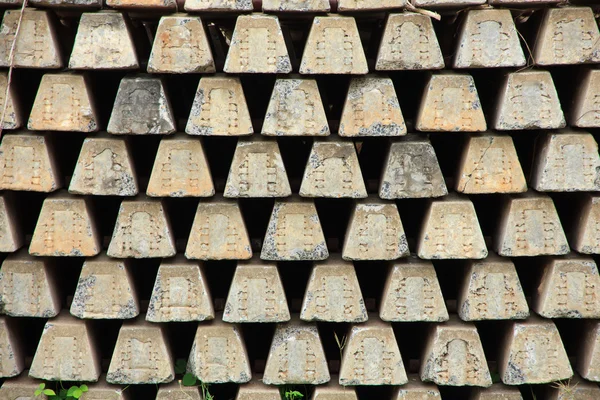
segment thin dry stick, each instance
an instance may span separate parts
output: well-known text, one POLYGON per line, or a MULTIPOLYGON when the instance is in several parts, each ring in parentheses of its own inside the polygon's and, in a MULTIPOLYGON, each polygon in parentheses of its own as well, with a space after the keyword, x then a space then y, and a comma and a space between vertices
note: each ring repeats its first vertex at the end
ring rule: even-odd
POLYGON ((1 137, 3 130, 6 114, 8 102, 8 97, 10 92, 10 88, 12 80, 12 76, 14 60, 14 53, 19 32, 21 28, 25 8, 26 8, 29 0, 24 0, 21 8, 18 22, 17 26, 11 47, 9 55, 9 69, 7 77, 7 82, 6 89, 4 97, 4 102, 2 112, 0 119, 0 137, 1 137))
POLYGON ((416 7, 409 2, 406 4, 406 8, 410 11, 428 16, 439 21, 440 19, 441 21, 441 15, 437 13, 432 11, 419 8, 416 7))

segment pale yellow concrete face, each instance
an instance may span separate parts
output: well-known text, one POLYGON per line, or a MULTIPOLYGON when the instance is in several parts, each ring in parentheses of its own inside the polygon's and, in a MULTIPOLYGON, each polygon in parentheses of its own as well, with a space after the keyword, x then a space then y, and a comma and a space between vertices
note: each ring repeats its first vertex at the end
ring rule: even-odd
POLYGON ((416 7, 433 8, 453 8, 469 6, 475 6, 485 4, 487 0, 410 0, 412 4, 416 7))
POLYGON ((486 135, 480 136, 472 136, 468 138, 464 147, 461 161, 459 166, 456 187, 456 191, 467 194, 508 193, 521 193, 527 190, 526 180, 522 170, 512 138, 508 136, 486 135))
POLYGON ((525 321, 512 323, 505 336, 504 346, 499 361, 499 371, 503 383, 507 385, 536 384, 568 379, 573 375, 569 360, 557 328, 551 320, 531 316, 525 321))
POLYGON ((406 12, 389 14, 377 56, 375 68, 377 71, 408 70, 428 70, 444 68, 444 59, 430 17, 417 13, 406 12))
POLYGON ((352 387, 340 385, 338 376, 332 375, 330 380, 327 384, 315 386, 311 400, 358 400, 356 389, 352 387))
POLYGON ((408 375, 408 383, 397 388, 394 393, 391 399, 394 400, 441 400, 441 395, 436 385, 429 383, 423 383, 418 375, 408 375))
POLYGON ((191 387, 182 385, 180 382, 170 382, 172 383, 160 385, 158 389, 157 394, 155 400, 180 400, 184 399, 189 400, 202 400, 198 386, 191 386, 191 387))
POLYGON ((29 248, 29 254, 36 256, 53 256, 58 257, 63 256, 82 256, 89 257, 97 255, 101 249, 100 235, 97 230, 96 224, 89 200, 69 195, 64 193, 46 198, 42 206, 29 248))
POLYGON ((219 136, 240 136, 249 135, 254 132, 240 79, 235 77, 212 76, 201 78, 199 84, 185 130, 188 135, 219 136))
POLYGON ((97 115, 86 76, 75 73, 60 73, 52 74, 48 73, 43 76, 26 127, 31 130, 94 132, 99 130, 97 115))
POLYGON ((134 320, 124 322, 120 329, 106 378, 107 382, 113 384, 155 384, 172 382, 175 376, 172 357, 164 326, 159 324, 153 324, 146 321, 141 316, 134 320))
POLYGON ((432 75, 427 83, 416 120, 415 129, 424 132, 481 132, 487 130, 487 125, 473 77, 467 74, 448 73, 432 75))
POLYGON ((107 129, 108 133, 115 134, 133 134, 137 135, 156 134, 170 134, 177 131, 172 108, 162 80, 156 77, 142 75, 142 76, 125 77, 121 80, 107 129))
POLYGON ((153 322, 170 322, 201 321, 213 319, 215 314, 210 293, 204 273, 204 267, 197 262, 187 261, 177 256, 175 259, 162 262, 159 268, 146 315, 146 320, 153 322))
POLYGON ((533 51, 533 57, 537 65, 558 65, 596 63, 600 61, 600 33, 591 7, 570 7, 562 8, 547 9, 540 25, 533 51))
POLYGON ((264 0, 262 3, 262 10, 265 12, 283 12, 281 11, 290 12, 330 12, 330 4, 328 0, 264 0))
POLYGON ((316 80, 312 79, 277 79, 274 86, 262 127, 262 135, 271 136, 328 136, 330 132, 327 119, 316 80))
POLYGON ((138 184, 130 148, 127 141, 121 138, 89 137, 84 140, 69 186, 69 193, 77 194, 123 196, 134 196, 138 194, 138 184))
POLYGON ((388 274, 382 297, 379 316, 383 321, 402 322, 418 321, 437 322, 447 321, 449 317, 435 270, 431 262, 424 261, 411 257, 393 264, 388 274))
POLYGON ((22 20, 20 10, 6 10, 0 29, 0 67, 9 67, 11 63, 11 51, 14 42, 12 65, 17 68, 28 68, 61 69, 64 65, 55 29, 53 16, 49 11, 26 8, 23 13, 22 20), (15 36, 19 25, 19 32, 15 42, 15 36))
POLYGON ((136 317, 140 311, 132 275, 128 263, 124 261, 112 260, 102 255, 95 258, 87 259, 84 263, 82 269, 71 305, 70 313, 78 318, 91 319, 128 319, 136 317))
POLYGON ((490 9, 486 10, 469 10, 464 21, 457 41, 456 54, 454 60, 454 68, 484 68, 507 67, 521 67, 526 63, 524 54, 510 10, 506 9, 490 9))
POLYGON ((41 381, 35 380, 25 374, 21 374, 19 377, 5 381, 0 388, 0 393, 3 397, 3 399, 10 400, 46 400, 49 398, 43 394, 38 397, 33 396, 41 381))
POLYGON ((315 17, 305 46, 300 67, 300 74, 368 74, 368 67, 355 19, 351 17, 334 15, 332 16, 319 16, 315 17))
POLYGON ((73 317, 64 311, 56 318, 47 320, 29 371, 29 376, 43 380, 97 382, 101 372, 99 355, 97 353, 87 322, 73 317))
POLYGON ((185 252, 186 257, 190 259, 211 260, 243 260, 252 258, 252 252, 250 241, 242 215, 237 201, 221 199, 209 202, 199 202, 185 252))
POLYGON ((594 320, 590 320, 584 325, 581 337, 581 342, 579 345, 575 367, 580 376, 589 381, 596 382, 600 382, 600 323, 594 320))
POLYGON ((600 127, 600 98, 596 97, 600 90, 600 71, 592 69, 586 69, 580 77, 579 86, 574 98, 574 103, 571 110, 570 125, 582 128, 591 128, 600 127))
POLYGON ((186 0, 184 7, 186 11, 209 11, 213 12, 226 11, 253 11, 253 5, 252 0, 186 0))
POLYGON ((236 325, 222 322, 219 315, 215 320, 198 325, 187 366, 187 371, 195 375, 201 381, 205 383, 245 383, 250 381, 252 375, 247 353, 240 328, 236 325))
POLYGON ((300 319, 307 321, 350 322, 357 323, 366 321, 368 318, 366 309, 356 273, 352 262, 344 261, 338 258, 333 258, 321 263, 315 263, 312 270, 302 304, 300 319))
POLYGON ((10 253, 14 252, 24 245, 24 236, 15 211, 16 199, 8 193, 6 193, 0 196, 0 251, 10 253))
POLYGON ((174 10, 177 8, 177 4, 176 0, 107 0, 106 3, 108 7, 117 8, 125 8, 123 9, 132 8, 154 8, 159 9, 174 10))
POLYGON ((595 254, 600 253, 600 197, 595 195, 586 195, 584 202, 580 208, 579 221, 575 226, 570 233, 569 242, 572 248, 578 252, 584 254, 595 254))
POLYGON ((494 383, 491 387, 487 388, 476 388, 473 390, 471 400, 523 400, 521 393, 517 387, 506 386, 501 383, 494 383))
POLYGON ((399 8, 406 6, 408 0, 342 0, 338 0, 338 11, 343 12, 363 11, 376 10, 394 9, 399 8))
POLYGON ((473 386, 488 387, 493 384, 479 335, 475 325, 462 322, 454 317, 449 321, 432 327, 422 358, 420 376, 423 381, 432 382, 438 385, 453 386, 473 386))
POLYGON ((69 69, 98 69, 135 70, 139 69, 139 64, 131 33, 127 24, 126 17, 121 13, 110 11, 105 12, 83 13, 79 23, 75 40, 69 62, 69 69))
POLYGON ((508 74, 500 90, 493 124, 493 128, 497 130, 554 129, 564 128, 566 124, 557 92, 550 71, 523 71, 508 74))
MULTIPOLYGON (((20 341, 21 338, 17 335, 14 324, 15 321, 9 317, 1 316, 0 319, 0 358, 2 362, 0 365, 0 377, 5 378, 13 377, 19 375, 25 367, 25 356, 22 352, 22 349, 20 341)), ((2 393, 2 389, 0 389, 0 394, 2 393)))
POLYGON ((27 317, 50 318, 58 315, 61 307, 60 297, 56 286, 55 277, 52 270, 44 259, 39 259, 30 256, 24 251, 6 257, 0 269, 0 292, 3 313, 12 317, 27 317))
POLYGON ((8 91, 8 98, 6 96, 7 82, 8 84, 7 73, 0 73, 0 110, 4 110, 5 102, 7 102, 4 116, 4 120, 2 124, 2 129, 17 129, 22 127, 24 123, 22 110, 18 100, 16 86, 13 81, 8 91), (9 100, 5 100, 6 97, 9 100))
POLYGON ((350 85, 343 109, 338 132, 339 136, 349 137, 364 136, 368 137, 391 136, 402 136, 407 134, 406 127, 392 80, 386 77, 366 76, 367 77, 354 78, 350 81, 350 85))
POLYGON ((280 25, 277 16, 261 14, 255 14, 238 16, 224 66, 224 72, 229 73, 279 73, 283 74, 291 72, 292 67, 280 25))
POLYGON ((237 265, 227 298, 223 315, 223 321, 231 323, 261 323, 290 321, 290 316, 286 296, 276 264, 268 264, 257 261, 237 265))
POLYGON ((340 385, 402 385, 408 382, 402 359, 391 324, 379 320, 374 316, 366 323, 352 326, 342 355, 339 380, 340 385))
POLYGON ((326 358, 316 324, 301 322, 294 318, 291 322, 277 324, 263 375, 263 383, 270 385, 303 384, 319 385, 331 381, 326 358))
POLYGON ((104 374, 102 375, 97 383, 87 385, 89 390, 83 395, 86 400, 129 400, 128 394, 125 386, 109 385, 111 384, 106 383, 104 374))
MULTIPOLYGON (((161 16, 149 60, 147 69, 148 73, 212 73, 216 71, 212 53, 202 21, 200 17, 188 15, 161 16)), ((187 0, 186 5, 191 2, 187 0)))
POLYGON ((250 382, 238 385, 238 391, 236 395, 235 400, 282 400, 279 387, 266 385, 262 382, 260 378, 253 378, 250 382))

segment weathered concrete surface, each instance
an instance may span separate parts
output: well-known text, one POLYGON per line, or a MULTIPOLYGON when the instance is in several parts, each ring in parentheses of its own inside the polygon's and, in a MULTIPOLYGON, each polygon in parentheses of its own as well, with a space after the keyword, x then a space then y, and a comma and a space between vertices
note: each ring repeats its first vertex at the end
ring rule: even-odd
MULTIPOLYGON (((59 8, 79 8, 83 9, 85 8, 94 9, 98 9, 102 8, 102 0, 29 0, 28 4, 31 6, 37 6, 59 8)), ((22 0, 5 0, 15 4, 17 3, 22 4, 22 0)))
POLYGON ((314 265, 308 282, 301 309, 300 319, 307 321, 345 322, 358 323, 366 321, 368 317, 361 290, 353 264, 335 257, 314 265))
POLYGON ((97 255, 102 247, 100 235, 98 232, 90 201, 85 198, 77 198, 63 192, 46 198, 43 203, 29 248, 29 253, 34 256, 47 256, 62 257, 67 256, 88 257, 97 255))
POLYGON ((523 400, 521 393, 517 387, 506 386, 501 383, 494 383, 491 387, 487 388, 475 388, 472 392, 470 400, 523 400))
POLYGON ((368 74, 368 66, 354 17, 333 15, 331 16, 316 16, 313 21, 303 53, 299 73, 304 74, 368 74))
POLYGON ((288 73, 292 71, 291 63, 280 25, 277 16, 261 14, 255 14, 238 16, 223 70, 227 73, 288 73))
POLYGON ((185 11, 213 11, 217 12, 222 11, 253 11, 253 5, 252 0, 186 0, 185 5, 185 11))
POLYGON ((180 381, 176 381, 166 384, 162 384, 158 389, 157 394, 155 400, 203 400, 200 394, 199 386, 184 386, 180 381))
POLYGON ((548 4, 559 3, 563 0, 488 0, 490 5, 505 5, 528 6, 532 6, 543 5, 548 4))
POLYGON ((584 379, 595 382, 600 382, 600 323, 596 320, 591 320, 586 322, 581 333, 576 361, 576 367, 577 371, 584 379))
POLYGON ((433 147, 428 139, 410 138, 406 140, 391 143, 385 163, 379 190, 379 196, 383 199, 440 197, 448 193, 444 179, 433 147))
POLYGON ((520 67, 526 64, 525 58, 510 9, 488 9, 486 10, 469 10, 462 25, 457 44, 454 62, 454 68, 479 68, 502 67, 520 67))
POLYGON ((176 254, 175 245, 168 216, 161 201, 147 199, 142 196, 133 200, 123 200, 120 206, 115 226, 107 253, 108 257, 123 258, 139 258, 170 257, 176 254))
POLYGON ((337 376, 333 375, 328 383, 321 385, 315 386, 311 400, 358 400, 355 388, 346 386, 339 386, 339 379, 337 376))
POLYGON ((341 361, 339 380, 340 385, 402 385, 408 382, 402 359, 393 329, 390 323, 379 321, 374 315, 368 322, 358 325, 353 325, 350 330, 341 361))
POLYGON ((149 59, 147 69, 148 73, 212 73, 216 72, 211 48, 202 21, 199 16, 185 15, 169 15, 161 17, 156 33, 149 59))
POLYGON ((219 136, 238 136, 249 135, 253 133, 253 129, 246 101, 240 79, 236 77, 210 76, 201 78, 197 90, 186 127, 185 132, 190 135, 219 136))
MULTIPOLYGON (((331 8, 328 0, 264 0, 262 3, 262 8, 263 12, 329 12, 331 8)), ((338 9, 339 11, 339 4, 338 9)))
POLYGON ((0 194, 0 252, 13 253, 24 245, 24 236, 18 220, 15 205, 16 199, 9 193, 0 194))
POLYGON ((600 94, 600 70, 592 69, 586 69, 582 74, 578 83, 578 89, 574 95, 573 103, 570 114, 570 125, 575 127, 586 128, 593 128, 600 127, 600 94))
POLYGON ((88 259, 84 262, 70 308, 70 313, 78 318, 91 319, 126 319, 135 318, 140 313, 139 306, 133 278, 129 265, 126 261, 115 260, 108 258, 105 254, 97 257, 88 259))
POLYGON ((341 12, 366 11, 373 10, 380 10, 400 8, 404 7, 407 4, 408 0, 342 0, 338 0, 338 11, 341 12))
POLYGON ((11 62, 10 56, 14 41, 13 66, 17 68, 30 68, 59 69, 64 67, 62 55, 55 29, 53 15, 49 11, 26 8, 23 14, 18 36, 15 43, 15 37, 21 16, 21 10, 6 10, 0 28, 0 67, 9 67, 11 62))
POLYGON ((36 351, 29 372, 29 377, 53 381, 97 382, 101 372, 100 357, 96 349, 91 330, 86 321, 77 319, 63 311, 58 317, 48 320, 45 325, 36 351))
POLYGON ((306 384, 317 385, 329 382, 330 378, 327 361, 316 324, 312 323, 301 322, 294 318, 291 322, 277 324, 264 371, 263 383, 270 385, 306 384))
POLYGON ((77 194, 123 196, 134 196, 138 194, 138 183, 130 147, 126 139, 120 138, 99 137, 88 137, 84 140, 69 186, 69 193, 77 194))
POLYGON ((493 128, 499 130, 548 129, 556 129, 565 127, 566 122, 551 74, 547 71, 522 71, 508 74, 500 91, 494 121, 493 128))
POLYGON ((114 11, 103 11, 105 12, 82 13, 69 62, 69 69, 135 69, 139 69, 139 64, 132 36, 125 15, 114 11))
POLYGON ((238 385, 238 390, 236 395, 235 400, 281 400, 280 388, 273 386, 265 385, 260 378, 253 378, 250 382, 238 385))
POLYGON ((367 194, 354 143, 349 141, 334 140, 323 140, 314 142, 305 168, 299 193, 301 197, 360 198, 367 197, 367 194))
POLYGON ((126 9, 131 8, 158 9, 169 10, 173 10, 173 11, 177 9, 177 4, 176 0, 106 0, 106 6, 114 8, 122 8, 126 9))
POLYGON ((215 315, 211 296, 204 273, 204 267, 200 263, 186 260, 181 256, 172 259, 163 261, 159 268, 150 300, 146 316, 146 321, 157 322, 174 322, 201 321, 213 319, 215 315))
POLYGON ((0 269, 0 290, 2 313, 14 317, 28 317, 49 318, 58 315, 61 307, 61 300, 53 272, 45 259, 40 259, 29 256, 24 250, 6 257, 0 269))
POLYGON ((98 121, 96 110, 86 76, 81 74, 73 73, 64 73, 52 74, 48 73, 43 76, 27 124, 27 129, 34 130, 69 131, 84 132, 94 132, 99 130, 98 121))
POLYGON ((600 318, 600 278, 596 264, 592 258, 586 257, 568 256, 565 258, 548 260, 534 296, 533 309, 541 316, 545 318, 600 318))
POLYGON ((287 201, 275 201, 274 206, 268 225, 261 252, 260 258, 264 260, 282 261, 305 260, 323 260, 329 257, 329 254, 314 201, 299 198, 295 196, 287 201))
POLYGON ((461 193, 472 194, 503 193, 518 193, 527 191, 527 184, 517 154, 513 141, 511 136, 502 136, 490 134, 485 134, 481 136, 471 136, 466 140, 458 170, 456 182, 456 190, 461 193))
POLYGON ((473 386, 488 387, 493 384, 479 335, 475 325, 463 322, 454 316, 449 321, 432 327, 427 342, 421 361, 420 377, 424 382, 432 382, 439 385, 454 386, 473 386))
POLYGON ((62 186, 62 176, 59 172, 54 154, 54 149, 48 135, 28 134, 22 132, 18 134, 4 134, 0 143, 0 190, 47 192, 53 192, 62 186))
POLYGON ((397 206, 394 202, 387 202, 372 196, 367 199, 357 201, 353 210, 345 236, 342 252, 342 257, 347 260, 393 260, 410 255, 408 244, 397 206))
POLYGON ((354 78, 350 81, 350 85, 343 109, 338 132, 339 136, 353 137, 358 136, 402 136, 407 134, 406 127, 392 80, 387 77, 367 76, 354 78))
POLYGON ((386 70, 427 70, 444 68, 444 59, 430 17, 417 13, 406 12, 389 14, 377 56, 375 69, 379 71, 386 70))
POLYGON ((159 324, 153 324, 144 320, 143 315, 134 320, 126 321, 121 325, 106 377, 107 382, 113 384, 148 384, 167 383, 174 380, 174 370, 172 357, 164 326, 159 324))
POLYGON ((416 121, 415 128, 420 131, 433 132, 447 131, 454 132, 481 132, 486 130, 487 126, 473 77, 467 74, 452 73, 432 74, 424 91, 416 121))
POLYGON ((418 256, 423 259, 482 259, 487 257, 488 253, 473 204, 468 198, 454 195, 440 200, 432 200, 423 221, 421 231, 417 245, 418 256))
POLYGON ((316 80, 312 79, 277 79, 274 86, 262 127, 262 135, 271 136, 329 136, 330 130, 316 80))
POLYGON ((152 171, 147 188, 147 195, 154 197, 212 197, 215 193, 211 173, 201 141, 194 138, 190 138, 181 134, 176 135, 162 139, 159 145, 152 171))
POLYGON ((106 383, 104 374, 100 376, 99 382, 89 385, 88 386, 88 391, 80 398, 87 400, 128 400, 129 398, 127 390, 126 392, 127 387, 111 385, 106 383))
POLYGON ((579 213, 575 220, 576 221, 570 233, 569 240, 571 247, 579 253, 588 254, 596 254, 600 253, 600 196, 586 194, 584 202, 578 209, 579 213))
MULTIPOLYGON (((17 335, 17 333, 13 319, 4 316, 0 316, 0 359, 2 360, 0 364, 0 377, 5 378, 16 376, 22 372, 25 366, 25 354, 23 354, 20 341, 21 337, 17 335)), ((0 394, 2 393, 2 389, 0 389, 0 394)))
POLYGON ((548 8, 541 22, 533 50, 533 58, 537 65, 556 65, 594 63, 600 62, 600 33, 592 9, 588 7, 548 8))
POLYGON ((223 195, 227 198, 248 197, 252 198, 261 197, 287 197, 292 194, 285 167, 277 141, 259 137, 252 140, 239 139, 235 151, 229 172, 223 195))
POLYGON ((498 224, 498 228, 495 238, 495 248, 499 255, 507 257, 551 255, 558 255, 567 254, 570 250, 558 215, 552 199, 546 195, 530 192, 519 195, 512 195, 507 199, 498 224))
POLYGON ((284 288, 276 264, 267 264, 255 259, 248 263, 239 263, 236 268, 226 301, 222 319, 226 322, 233 323, 258 323, 283 322, 291 320, 284 288))
POLYGON ((210 202, 199 202, 185 252, 186 257, 190 259, 211 260, 243 260, 252 258, 252 251, 247 230, 237 201, 217 198, 210 202))
POLYGON ((470 262, 467 266, 458 298, 458 315, 462 320, 467 321, 518 319, 526 319, 529 315, 529 310, 527 302, 513 263, 492 253, 488 258, 482 261, 470 262))
POLYGON ((553 385, 546 386, 547 391, 546 395, 548 400, 594 400, 600 398, 600 389, 597 384, 585 381, 576 374, 566 382, 559 382, 553 385))
POLYGON ((408 383, 395 389, 393 396, 392 394, 391 400, 441 400, 441 395, 436 385, 429 383, 423 383, 418 375, 408 375, 408 383))
POLYGON ((504 345, 498 361, 500 375, 503 383, 507 385, 534 384, 551 382, 570 378, 573 374, 568 357, 557 329, 552 321, 532 315, 525 321, 513 322, 506 334, 504 345))
POLYGON ((49 398, 43 394, 38 397, 33 396, 35 391, 41 382, 33 379, 24 374, 14 379, 5 380, 0 388, 0 395, 3 399, 10 400, 46 400, 49 398))
POLYGON ((558 191, 562 192, 583 191, 600 191, 600 157, 598 153, 598 145, 592 134, 570 131, 562 131, 558 133, 547 133, 540 137, 537 144, 537 154, 533 166, 533 171, 531 179, 531 186, 538 191, 558 191))
POLYGON ((207 323, 199 324, 191 350, 187 367, 187 371, 195 375, 201 381, 205 383, 224 383, 228 382, 243 383, 251 381, 251 370, 246 349, 240 329, 237 325, 222 322, 219 317, 207 323))
POLYGON ((415 257, 411 257, 395 263, 390 267, 382 294, 379 317, 384 321, 399 322, 410 322, 415 321, 438 322, 447 321, 449 317, 435 270, 431 262, 419 260, 415 257))
POLYGON ((164 81, 160 78, 143 75, 124 77, 120 83, 108 125, 107 131, 112 134, 170 134, 177 131, 172 108, 164 87, 164 81))
POLYGON ((485 4, 487 0, 410 0, 414 6, 418 7, 429 8, 461 8, 467 6, 473 6, 485 4))
MULTIPOLYGON (((2 129, 17 129, 23 127, 23 115, 17 94, 18 93, 13 80, 9 89, 8 94, 5 114, 3 123, 2 124, 2 129)), ((5 99, 8 80, 6 71, 5 72, 0 73, 0 110, 3 110, 5 105, 5 99)))
POLYGON ((490 255, 485 260, 469 263, 465 273, 462 285, 459 291, 458 304, 458 315, 464 321, 526 319, 529 315, 529 308, 514 264, 508 259, 490 255))

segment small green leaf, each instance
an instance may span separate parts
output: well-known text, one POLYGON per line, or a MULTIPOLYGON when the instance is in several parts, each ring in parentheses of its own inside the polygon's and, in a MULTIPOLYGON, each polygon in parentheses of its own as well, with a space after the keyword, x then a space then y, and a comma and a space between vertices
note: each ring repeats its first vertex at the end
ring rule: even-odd
POLYGON ((78 399, 82 396, 83 392, 83 390, 82 392, 79 388, 75 388, 77 389, 74 391, 72 396, 76 399, 78 399))
POLYGON ((84 392, 84 393, 88 391, 88 386, 84 384, 83 384, 79 387, 82 392, 84 392))
POLYGON ((68 389, 67 396, 73 396, 74 393, 76 389, 79 389, 76 386, 72 386, 68 389))
POLYGON ((187 366, 187 363, 185 359, 178 359, 177 361, 176 359, 175 370, 176 374, 185 374, 187 366))
POLYGON ((63 388, 63 389, 60 390, 58 397, 61 399, 66 399, 67 395, 67 390, 63 388))
POLYGON ((45 383, 40 383, 38 387, 39 390, 44 390, 45 388, 45 383))
POLYGON ((42 390, 38 389, 36 391, 35 389, 34 396, 37 397, 42 393, 42 390))
POLYGON ((45 395, 50 396, 56 396, 56 392, 55 394, 54 390, 50 389, 44 389, 42 393, 45 395))
POLYGON ((197 380, 197 379, 194 375, 190 373, 186 373, 183 377, 183 385, 186 386, 193 386, 196 384, 197 380))

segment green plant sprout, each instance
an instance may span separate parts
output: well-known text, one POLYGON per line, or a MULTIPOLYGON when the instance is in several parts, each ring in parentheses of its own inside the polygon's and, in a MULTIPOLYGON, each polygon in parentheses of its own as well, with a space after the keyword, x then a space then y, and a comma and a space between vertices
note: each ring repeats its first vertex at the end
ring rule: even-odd
POLYGON ((199 386, 202 396, 203 400, 214 400, 214 396, 210 393, 209 388, 210 385, 201 381, 192 373, 186 372, 187 366, 186 360, 182 359, 177 359, 175 365, 175 373, 183 376, 179 381, 180 385, 187 387, 195 386, 199 386))
POLYGON ((342 336, 342 337, 341 341, 338 337, 336 332, 334 330, 334 335, 337 345, 339 349, 340 355, 340 362, 341 364, 343 350, 346 344, 346 336, 342 336))
POLYGON ((84 384, 79 386, 75 385, 72 386, 67 389, 63 387, 61 382, 60 385, 61 387, 57 394, 55 390, 47 388, 45 383, 41 383, 35 391, 33 396, 38 397, 44 395, 48 396, 49 400, 65 400, 82 399, 83 394, 88 391, 88 386, 84 384))
POLYGON ((301 392, 294 390, 289 389, 284 392, 284 394, 285 400, 299 400, 303 398, 304 396, 301 392))

